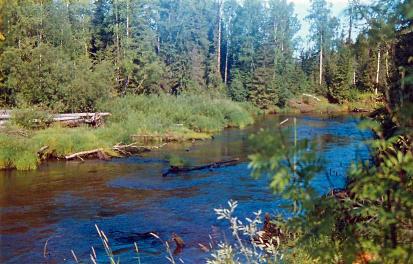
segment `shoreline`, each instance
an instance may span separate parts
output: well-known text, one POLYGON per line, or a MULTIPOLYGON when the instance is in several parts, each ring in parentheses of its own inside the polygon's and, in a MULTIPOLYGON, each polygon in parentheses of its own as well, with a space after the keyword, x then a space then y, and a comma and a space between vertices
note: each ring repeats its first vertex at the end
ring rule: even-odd
MULTIPOLYGON (((107 103, 101 110, 111 113, 108 122, 103 127, 94 128, 83 126, 70 128, 54 125, 41 129, 25 129, 19 126, 4 127, 0 133, 0 144, 3 148, 0 152, 0 170, 35 170, 37 166, 50 160, 79 160, 92 159, 106 160, 116 157, 126 157, 161 148, 164 143, 175 142, 186 142, 211 139, 216 134, 227 128, 242 128, 252 124, 262 115, 294 115, 317 114, 325 115, 362 113, 370 113, 366 111, 350 111, 349 105, 336 105, 328 103, 327 98, 316 99, 304 97, 290 100, 290 104, 295 106, 272 111, 260 110, 246 103, 240 103, 228 100, 196 95, 178 97, 166 96, 127 96, 107 103)), ((372 103, 365 106, 371 106, 369 110, 374 111, 372 103)))
MULTIPOLYGON (((186 143, 212 140, 216 135, 228 129, 242 129, 241 127, 231 126, 230 125, 215 133, 199 133, 203 136, 195 137, 190 137, 186 138, 180 137, 173 138, 169 136, 163 141, 152 141, 152 144, 148 144, 146 145, 136 142, 124 145, 116 145, 111 148, 100 148, 89 150, 81 151, 77 153, 72 153, 65 156, 54 156, 52 155, 45 158, 40 158, 39 166, 46 164, 49 162, 78 162, 82 163, 86 161, 109 161, 115 158, 127 158, 139 155, 145 153, 159 150, 169 144, 178 144, 183 146, 186 143)), ((312 112, 298 113, 300 112, 292 112, 270 113, 265 113, 255 116, 254 123, 262 118, 266 116, 293 115, 291 116, 322 115, 343 115, 366 114, 370 114, 374 111, 366 112, 338 111, 328 113, 312 112)), ((147 137, 162 138, 162 136, 157 133, 153 133, 152 135, 144 135, 147 137)), ((1 168, 0 171, 4 171, 19 170, 15 168, 1 168)), ((37 153, 40 157, 47 154, 41 153, 42 149, 40 149, 37 153)), ((48 150, 48 146, 43 146, 44 150, 48 150)), ((253 125, 254 124, 250 124, 246 127, 253 125)))

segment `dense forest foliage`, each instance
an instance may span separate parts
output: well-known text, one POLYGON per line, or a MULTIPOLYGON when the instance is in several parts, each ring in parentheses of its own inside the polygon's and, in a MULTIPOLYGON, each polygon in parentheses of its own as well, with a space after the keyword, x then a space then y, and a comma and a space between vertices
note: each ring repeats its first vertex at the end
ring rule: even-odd
MULTIPOLYGON (((264 109, 274 105, 284 106, 288 99, 305 92, 326 96, 331 102, 340 103, 356 99, 359 92, 388 92, 390 78, 395 70, 395 23, 400 20, 398 15, 399 1, 378 1, 376 5, 363 6, 356 0, 351 0, 341 21, 332 15, 330 4, 323 0, 313 0, 306 20, 311 24, 309 45, 304 45, 304 40, 297 35, 300 25, 292 4, 285 0, 251 1, 221 0, 156 0, 56 0, 1 0, 0 5, 0 103, 3 107, 37 105, 61 112, 94 110, 98 101, 127 94, 154 94, 165 93, 178 94, 188 91, 205 90, 215 93, 227 94, 236 101, 250 101, 264 109)), ((406 21, 396 27, 405 26, 406 21)))

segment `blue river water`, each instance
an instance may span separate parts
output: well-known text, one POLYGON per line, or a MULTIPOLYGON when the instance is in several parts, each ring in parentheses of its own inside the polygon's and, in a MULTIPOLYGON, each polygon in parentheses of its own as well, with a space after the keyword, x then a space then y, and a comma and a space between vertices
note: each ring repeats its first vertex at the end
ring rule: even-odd
MULTIPOLYGON (((117 159, 108 162, 100 161, 72 162, 50 162, 31 172, 0 171, 0 263, 75 263, 71 250, 75 252, 78 259, 85 263, 90 263, 91 246, 95 248, 100 263, 107 263, 102 245, 94 225, 105 231, 116 259, 120 259, 120 263, 138 263, 134 249, 134 241, 140 246, 140 263, 168 263, 164 245, 148 233, 152 232, 165 240, 171 239, 171 233, 176 233, 185 240, 186 247, 175 259, 181 258, 185 263, 204 263, 209 254, 200 250, 199 244, 208 245, 211 241, 228 240, 227 224, 216 219, 213 209, 225 206, 229 199, 238 201, 237 215, 242 219, 259 210, 275 214, 282 213, 282 200, 271 192, 268 186, 268 177, 255 180, 250 176, 247 157, 250 152, 248 136, 263 127, 277 132, 276 126, 288 116, 268 117, 245 129, 227 129, 209 141, 174 144, 169 144, 163 148, 137 157, 117 159), (169 166, 165 158, 170 155, 176 155, 194 164, 200 164, 234 158, 245 160, 237 165, 162 177, 162 171, 169 166)), ((307 138, 317 143, 319 154, 325 161, 325 171, 312 182, 321 193, 345 186, 346 172, 352 162, 369 159, 369 150, 364 141, 372 137, 371 132, 358 130, 359 116, 318 116, 302 115, 296 117, 298 139, 307 138), (331 181, 326 180, 325 173, 330 175, 331 181)), ((293 124, 289 121, 286 126, 293 124)))

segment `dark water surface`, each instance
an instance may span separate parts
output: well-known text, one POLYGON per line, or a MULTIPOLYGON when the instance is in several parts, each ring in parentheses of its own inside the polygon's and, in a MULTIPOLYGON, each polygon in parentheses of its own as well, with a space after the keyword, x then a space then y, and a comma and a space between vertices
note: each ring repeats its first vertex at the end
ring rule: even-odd
MULTIPOLYGON (((109 162, 93 161, 81 162, 51 162, 32 172, 0 171, 0 263, 74 263, 71 253, 72 248, 84 263, 90 263, 90 246, 94 247, 103 264, 108 262, 104 260, 104 252, 94 226, 96 224, 106 233, 117 258, 123 263, 137 263, 132 244, 137 241, 141 251, 141 263, 167 263, 164 246, 146 233, 155 232, 166 241, 174 231, 185 240, 186 248, 177 258, 182 258, 187 263, 203 263, 208 254, 199 249, 198 243, 208 245, 211 234, 221 240, 225 224, 216 220, 213 209, 224 206, 229 199, 237 200, 239 204, 238 212, 241 219, 260 209, 268 212, 279 213, 281 200, 268 190, 268 179, 252 180, 247 161, 235 166, 162 177, 162 170, 166 168, 165 156, 171 154, 181 156, 195 164, 202 164, 214 161, 238 157, 245 160, 248 154, 248 135, 264 127, 277 131, 276 125, 286 117, 271 117, 243 130, 229 128, 210 141, 182 144, 172 144, 143 156, 124 159, 116 159, 109 162), (44 248, 47 240, 47 254, 44 258, 44 248)), ((358 131, 358 117, 352 116, 326 117, 314 116, 298 116, 297 121, 299 138, 309 138, 317 141, 322 157, 326 158, 326 171, 333 175, 331 187, 323 174, 313 182, 321 193, 332 187, 342 187, 345 182, 345 173, 351 162, 357 159, 369 159, 368 149, 362 141, 370 137, 370 133, 358 131)))

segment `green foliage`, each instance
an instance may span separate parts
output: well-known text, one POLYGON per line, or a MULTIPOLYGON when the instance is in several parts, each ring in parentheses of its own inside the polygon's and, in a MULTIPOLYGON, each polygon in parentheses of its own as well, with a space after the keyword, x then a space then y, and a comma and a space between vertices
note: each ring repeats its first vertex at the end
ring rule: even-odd
POLYGON ((326 80, 328 87, 328 96, 332 102, 342 103, 350 99, 350 91, 352 87, 352 75, 353 71, 352 60, 352 56, 351 52, 349 48, 344 46, 345 47, 341 47, 337 55, 337 59, 335 61, 334 59, 328 64, 326 76, 326 80))
POLYGON ((239 73, 235 73, 230 85, 229 86, 228 91, 229 89, 229 96, 234 100, 239 102, 243 102, 247 100, 248 92, 245 86, 239 73))
POLYGON ((286 199, 292 202, 291 210, 297 217, 303 212, 313 209, 315 200, 318 199, 318 195, 310 184, 311 179, 322 169, 321 162, 317 157, 315 153, 315 145, 311 144, 308 140, 296 141, 293 147, 289 147, 290 143, 286 141, 287 135, 285 132, 280 130, 279 134, 275 137, 273 131, 263 131, 258 134, 251 137, 253 147, 253 153, 250 157, 251 161, 250 165, 252 169, 253 176, 258 177, 265 175, 271 178, 270 186, 274 193, 280 194, 286 199))
MULTIPOLYGON (((395 18, 385 20, 371 19, 367 37, 359 37, 357 44, 345 43, 349 46, 343 50, 344 40, 337 37, 337 19, 332 17, 330 8, 325 0, 312 1, 312 10, 307 18, 311 23, 311 37, 316 46, 304 51, 298 61, 294 56, 298 52, 300 40, 296 36, 300 26, 292 4, 282 0, 272 0, 267 3, 254 0, 242 4, 232 0, 219 5, 212 0, 202 2, 191 0, 176 2, 169 1, 129 0, 116 1, 102 0, 92 2, 82 1, 31 1, 26 2, 8 1, 2 5, 2 32, 8 32, 0 45, 0 103, 5 106, 41 105, 60 112, 81 111, 95 111, 99 102, 118 95, 135 94, 158 94, 165 92, 175 95, 189 91, 227 92, 232 99, 242 102, 248 100, 260 107, 268 109, 285 106, 289 99, 298 96, 304 92, 328 95, 332 101, 341 102, 348 99, 348 78, 356 70, 357 88, 369 92, 378 85, 373 82, 378 48, 389 63, 381 62, 380 83, 386 84, 388 78, 382 69, 389 67, 390 74, 396 71, 392 63, 392 54, 387 53, 394 37, 395 18), (322 76, 329 84, 318 85, 318 62, 321 49, 325 60, 331 63, 322 76), (378 47, 369 47, 376 39, 380 42, 378 47), (355 49, 354 56, 347 57, 347 51, 352 53, 355 49)), ((353 20, 358 18, 354 9, 360 9, 353 1, 350 15, 353 20)), ((391 10, 397 10, 396 6, 390 4, 391 10)), ((215 129, 212 124, 208 129, 215 129)))
POLYGON ((28 109, 18 109, 13 111, 12 113, 11 122, 14 124, 27 129, 45 128, 46 127, 52 122, 52 115, 46 111, 36 108, 30 108, 28 109))
POLYGON ((169 165, 172 167, 178 167, 180 168, 192 165, 186 160, 176 155, 171 155, 166 157, 169 162, 169 165))
MULTIPOLYGON (((411 263, 410 256, 412 249, 411 223, 413 208, 413 158, 410 138, 411 132, 404 126, 390 138, 385 138, 380 124, 369 121, 361 126, 375 131, 378 137, 370 142, 373 151, 374 163, 355 163, 349 172, 349 184, 344 199, 334 195, 321 196, 311 187, 310 180, 323 169, 321 163, 317 160, 316 151, 308 142, 298 142, 293 145, 286 141, 286 135, 264 131, 252 137, 255 153, 250 156, 254 176, 259 177, 267 176, 271 178, 270 188, 293 204, 287 207, 292 211, 287 223, 289 230, 294 230, 300 235, 295 248, 287 252, 286 259, 303 261, 305 263, 326 263, 331 261, 348 263, 363 262, 367 258, 375 263, 411 263)), ((410 119, 413 112, 409 112, 410 119)))
POLYGON ((11 136, 6 134, 0 133, 0 169, 15 168, 20 170, 24 170, 35 169, 38 164, 38 160, 36 155, 36 151, 29 140, 23 137, 17 136, 11 136))
POLYGON ((271 69, 265 68, 257 68, 254 72, 249 93, 249 100, 255 105, 263 109, 268 109, 278 104, 278 94, 276 85, 271 69))

